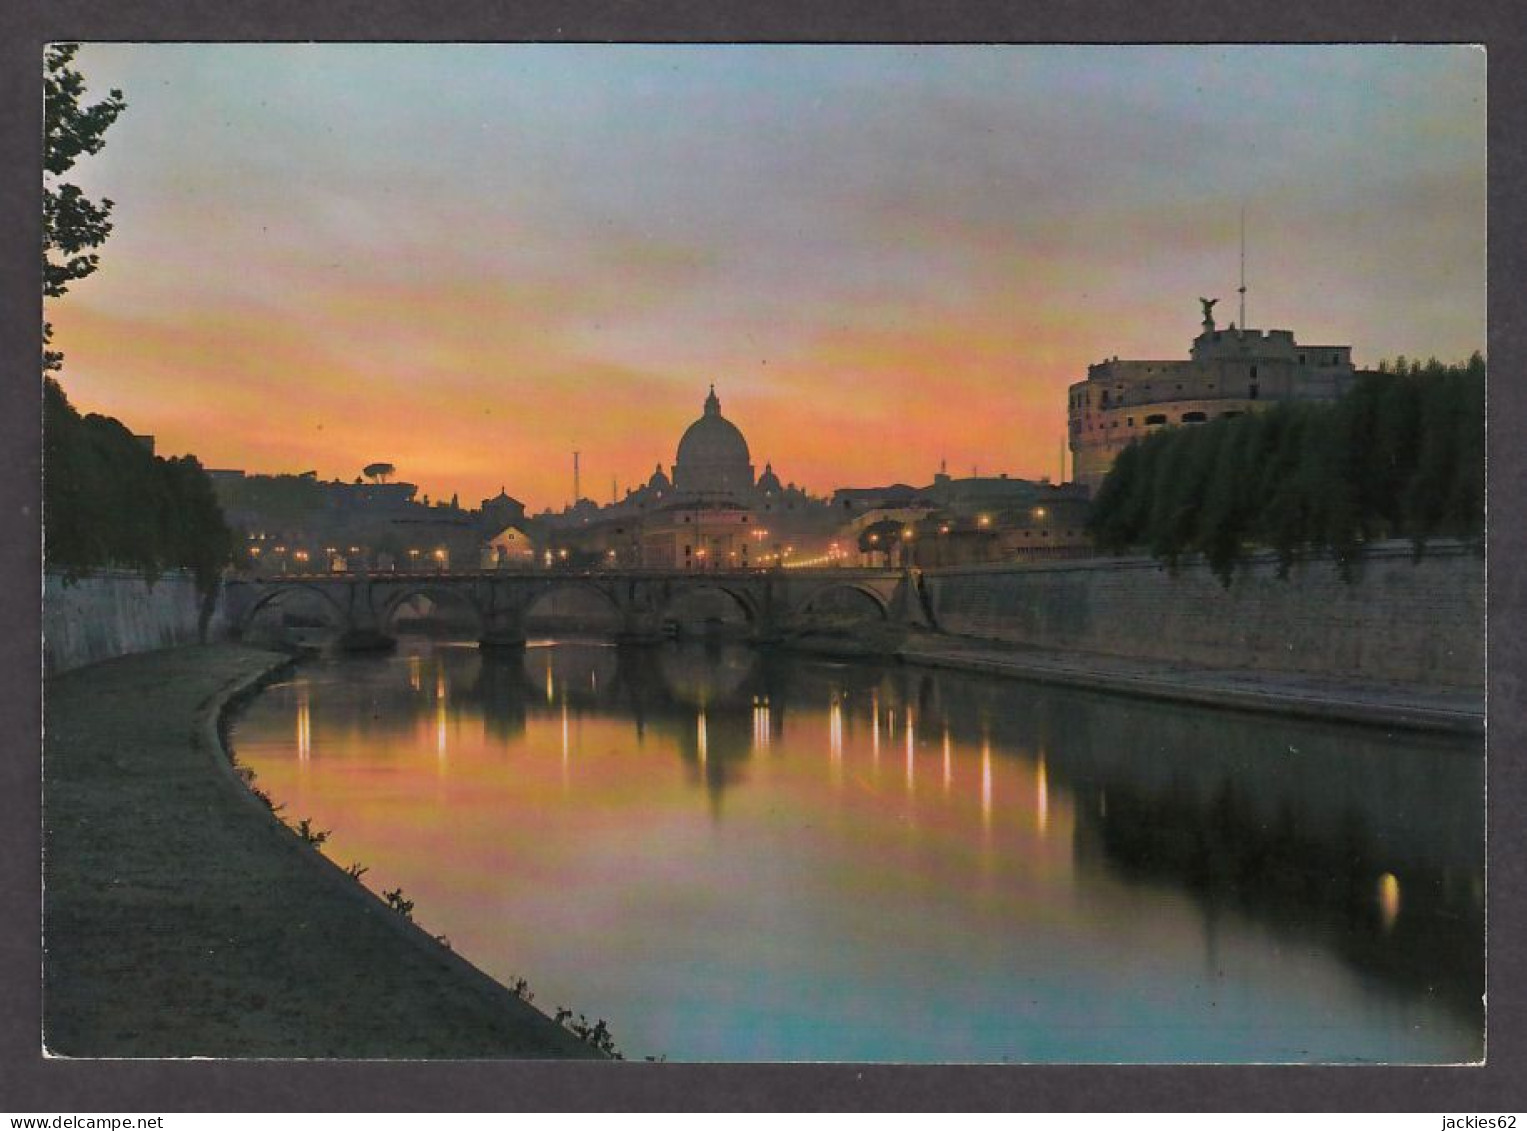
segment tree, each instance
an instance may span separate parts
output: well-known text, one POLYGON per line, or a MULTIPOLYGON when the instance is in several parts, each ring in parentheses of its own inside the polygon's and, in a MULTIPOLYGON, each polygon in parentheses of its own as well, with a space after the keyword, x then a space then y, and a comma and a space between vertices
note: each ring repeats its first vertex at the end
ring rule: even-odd
POLYGON ((884 553, 885 563, 889 568, 892 553, 901 542, 906 526, 901 520, 886 518, 869 525, 861 530, 858 539, 858 549, 864 553, 884 553))
POLYGON ((385 462, 374 462, 363 468, 363 475, 377 483, 383 483, 396 471, 393 464, 385 462))
POLYGON ((1186 553, 1200 553, 1227 587, 1249 548, 1258 545, 1276 550, 1281 577, 1308 551, 1329 553, 1345 580, 1353 580, 1365 545, 1377 538, 1409 537, 1419 557, 1429 537, 1446 536, 1481 544, 1483 529, 1485 359, 1477 353, 1465 363, 1451 366, 1402 358, 1363 377, 1336 404, 1277 403, 1265 411, 1154 433, 1125 447, 1097 492, 1088 525, 1097 548, 1112 554, 1142 547, 1171 567, 1186 553))
MULTIPOLYGON (((44 234, 42 260, 45 298, 56 298, 65 294, 70 284, 91 274, 99 263, 93 249, 100 246, 111 232, 110 213, 114 203, 106 197, 94 203, 75 185, 58 180, 83 156, 95 154, 103 147, 105 133, 126 105, 120 90, 113 89, 107 98, 92 105, 81 104, 85 91, 84 79, 72 65, 79 46, 73 44, 54 44, 45 50, 44 234)), ((61 364, 61 355, 46 348, 51 339, 51 325, 44 321, 44 370, 57 370, 61 364)))

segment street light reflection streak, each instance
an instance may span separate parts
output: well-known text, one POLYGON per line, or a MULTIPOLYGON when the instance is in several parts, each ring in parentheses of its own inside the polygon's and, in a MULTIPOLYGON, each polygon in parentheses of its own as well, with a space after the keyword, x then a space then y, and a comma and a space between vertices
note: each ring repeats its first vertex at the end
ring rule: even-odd
POLYGON ((830 704, 829 717, 829 734, 830 760, 835 784, 842 784, 843 732, 843 714, 841 701, 835 696, 830 704))
POLYGON ((309 762, 311 755, 311 723, 309 689, 307 682, 302 682, 297 685, 297 722, 296 729, 297 751, 299 763, 305 764, 309 762))
POLYGON ((1048 822, 1048 796, 1046 760, 1041 750, 1037 765, 1037 816, 1039 832, 1043 835, 1047 832, 1048 822))
POLYGON ((872 716, 872 755, 874 765, 878 770, 880 750, 880 721, 878 707, 878 696, 872 694, 871 700, 872 716))
POLYGON ((563 701, 561 711, 562 770, 562 783, 565 792, 569 784, 570 741, 568 708, 567 701, 563 701))
POLYGON ((1380 877, 1378 883, 1378 897, 1382 928, 1387 934, 1394 926, 1401 911, 1401 893, 1399 879, 1392 872, 1385 872, 1380 877))
POLYGON ((905 744, 906 764, 906 785, 909 793, 915 792, 915 724, 912 708, 906 707, 906 716, 905 744))
POLYGON ((443 765, 447 750, 447 700, 446 683, 443 664, 437 663, 435 689, 435 713, 437 760, 437 768, 443 771, 443 765))
POLYGON ((770 746, 771 735, 770 730, 770 716, 767 700, 755 700, 753 711, 753 740, 754 748, 760 750, 767 750, 770 746))
POLYGON ((949 794, 952 782, 952 749, 950 733, 946 725, 943 734, 942 748, 943 758, 943 787, 945 795, 949 794))
POLYGON ((707 724, 705 714, 703 710, 697 714, 697 749, 699 762, 702 767, 706 766, 708 754, 707 744, 707 724))
POLYGON ((991 754, 990 740, 983 740, 982 749, 982 777, 981 802, 983 825, 989 831, 992 815, 992 796, 993 792, 991 754))

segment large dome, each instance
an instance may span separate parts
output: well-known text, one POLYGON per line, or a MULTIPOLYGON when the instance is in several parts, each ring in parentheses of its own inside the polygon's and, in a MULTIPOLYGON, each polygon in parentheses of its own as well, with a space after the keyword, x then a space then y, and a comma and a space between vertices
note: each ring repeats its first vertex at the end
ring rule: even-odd
POLYGON ((703 415, 688 427, 679 442, 674 468, 674 485, 679 490, 697 492, 734 492, 753 487, 753 474, 747 442, 738 428, 721 415, 719 401, 712 386, 705 403, 703 415))

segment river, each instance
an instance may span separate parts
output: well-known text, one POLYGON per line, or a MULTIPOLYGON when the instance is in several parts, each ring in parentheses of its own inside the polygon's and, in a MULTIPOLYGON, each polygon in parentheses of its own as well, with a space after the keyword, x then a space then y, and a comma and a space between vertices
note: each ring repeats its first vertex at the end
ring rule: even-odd
POLYGON ((360 862, 374 891, 401 887, 421 923, 499 981, 527 978, 537 1005, 605 1019, 625 1055, 692 1061, 1098 1062, 1461 1062, 1483 1055, 1483 765, 1481 741, 1241 715, 909 666, 839 663, 716 643, 634 649, 563 640, 504 655, 448 643, 406 643, 395 655, 315 659, 256 699, 234 724, 233 747, 288 817, 331 831, 323 851, 342 865, 360 862))

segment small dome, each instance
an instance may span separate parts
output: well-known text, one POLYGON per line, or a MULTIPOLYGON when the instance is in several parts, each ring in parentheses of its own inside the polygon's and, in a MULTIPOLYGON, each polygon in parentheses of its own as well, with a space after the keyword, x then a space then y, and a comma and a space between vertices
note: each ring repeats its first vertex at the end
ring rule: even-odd
POLYGON ((764 471, 758 478, 757 487, 760 491, 778 493, 783 490, 781 482, 772 470, 772 463, 766 463, 764 471))
POLYGON ((671 486, 670 480, 663 471, 660 463, 655 468, 654 472, 647 482, 647 486, 654 490, 668 490, 671 486))

